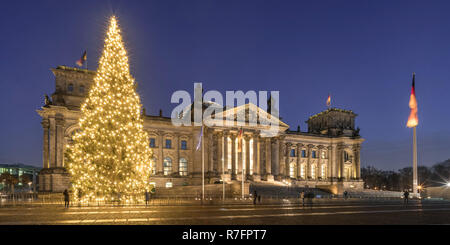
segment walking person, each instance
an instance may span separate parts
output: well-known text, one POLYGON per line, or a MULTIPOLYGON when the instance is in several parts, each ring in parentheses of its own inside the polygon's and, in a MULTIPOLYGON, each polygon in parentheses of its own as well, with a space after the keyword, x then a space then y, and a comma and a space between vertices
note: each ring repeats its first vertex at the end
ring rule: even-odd
POLYGON ((404 206, 407 206, 408 204, 409 194, 408 190, 405 190, 404 193, 404 206))
POLYGON ((146 188, 145 193, 145 205, 147 206, 150 199, 150 194, 146 188))
POLYGON ((344 194, 344 199, 347 200, 348 196, 348 192, 345 190, 343 194, 344 194))
POLYGON ((311 209, 312 209, 313 203, 314 194, 313 192, 310 192, 306 195, 308 195, 308 204, 311 209))
POLYGON ((253 196, 254 194, 253 199, 253 204, 256 205, 256 201, 258 196, 257 193, 257 192, 255 189, 253 196))
POLYGON ((69 208, 69 204, 70 200, 68 191, 66 188, 63 193, 64 196, 65 208, 69 208))
POLYGON ((305 205, 305 193, 306 192, 302 191, 301 190, 300 197, 302 203, 302 207, 306 206, 305 205))

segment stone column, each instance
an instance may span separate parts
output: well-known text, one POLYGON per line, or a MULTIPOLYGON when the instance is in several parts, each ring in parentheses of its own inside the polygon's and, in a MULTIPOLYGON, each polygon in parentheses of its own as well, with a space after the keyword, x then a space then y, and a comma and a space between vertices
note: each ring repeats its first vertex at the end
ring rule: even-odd
POLYGON ((286 177, 286 167, 287 169, 286 162, 286 147, 284 139, 285 138, 280 136, 278 140, 278 148, 279 152, 278 159, 278 170, 279 180, 286 177))
POLYGON ((253 174, 253 180, 256 181, 260 181, 260 167, 261 155, 260 147, 261 149, 260 142, 260 137, 256 135, 253 138, 253 151, 254 155, 253 174))
POLYGON ((333 161, 332 156, 332 146, 328 146, 327 149, 328 150, 327 155, 327 162, 328 160, 327 169, 327 178, 329 179, 333 177, 333 164, 332 159, 333 161))
POLYGON ((279 140, 278 138, 274 138, 272 141, 272 171, 273 175, 278 177, 279 173, 280 162, 279 159, 279 140))
POLYGON ((245 158, 245 171, 244 176, 249 176, 250 174, 250 141, 251 137, 247 135, 245 138, 245 145, 246 149, 245 158))
POLYGON ((337 155, 337 145, 333 144, 331 147, 331 153, 332 151, 331 157, 332 163, 331 161, 332 169, 332 177, 336 179, 337 178, 339 178, 339 157, 337 155))
POLYGON ((290 176, 290 165, 291 159, 290 154, 292 143, 285 143, 284 156, 285 154, 285 170, 284 174, 289 180, 290 176))
POLYGON ((338 174, 339 178, 344 178, 344 152, 345 146, 343 145, 339 145, 337 149, 338 161, 338 174))
POLYGON ((181 136, 177 133, 174 133, 174 142, 173 147, 174 145, 174 150, 175 152, 173 161, 174 161, 172 166, 173 166, 172 172, 175 176, 179 176, 179 171, 180 147, 180 142, 179 137, 181 136))
POLYGON ((52 168, 56 167, 56 158, 57 152, 56 154, 57 149, 56 144, 56 129, 55 120, 54 118, 50 118, 49 123, 50 124, 49 127, 49 167, 52 168))
POLYGON ((56 167, 63 167, 63 163, 64 159, 63 160, 64 148, 64 118, 57 118, 55 119, 56 129, 56 140, 55 144, 56 148, 56 167))
POLYGON ((296 148, 297 158, 297 179, 301 179, 301 152, 303 145, 304 144, 298 143, 296 148))
POLYGON ((163 150, 164 136, 164 132, 162 131, 158 131, 157 134, 159 139, 158 150, 158 156, 156 166, 156 175, 163 175, 163 165, 164 157, 163 150))
POLYGON ((354 176, 356 179, 360 179, 360 146, 359 144, 355 145, 354 145, 353 149, 354 155, 354 169, 355 167, 354 173, 355 171, 354 176))
POLYGON ((224 160, 223 147, 224 147, 223 142, 223 134, 222 132, 218 132, 215 136, 215 140, 217 145, 217 153, 215 165, 216 165, 215 170, 216 171, 217 171, 219 176, 221 176, 223 173, 224 160))
POLYGON ((308 157, 307 163, 305 169, 305 175, 306 179, 310 179, 312 177, 311 174, 312 155, 313 144, 309 144, 307 147, 307 151, 308 157))
POLYGON ((216 145, 214 143, 213 134, 213 130, 211 127, 208 131, 208 144, 205 145, 205 149, 207 150, 208 154, 208 164, 209 176, 215 175, 214 174, 214 159, 213 159, 216 145))
POLYGON ((238 159, 236 159, 236 135, 232 134, 231 136, 232 150, 231 148, 232 155, 231 153, 232 161, 232 171, 231 176, 232 174, 232 179, 236 179, 236 164, 238 163, 238 159))
POLYGON ((266 181, 272 181, 274 180, 274 176, 272 174, 272 153, 271 155, 272 143, 271 138, 267 137, 265 140, 265 175, 266 181))
POLYGON ((43 119, 42 124, 41 122, 43 129, 44 133, 43 134, 43 168, 47 168, 51 167, 49 165, 49 126, 50 124, 48 119, 43 119))
POLYGON ((228 149, 228 132, 224 132, 223 135, 223 159, 225 171, 226 174, 229 174, 228 163, 228 151, 232 149, 228 149))

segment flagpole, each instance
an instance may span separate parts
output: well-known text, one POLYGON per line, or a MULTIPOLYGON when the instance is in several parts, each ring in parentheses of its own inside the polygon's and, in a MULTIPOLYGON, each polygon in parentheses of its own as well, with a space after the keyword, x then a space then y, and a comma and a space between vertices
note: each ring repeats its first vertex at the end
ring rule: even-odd
POLYGON ((204 167, 204 138, 203 125, 203 121, 202 124, 202 133, 201 137, 202 143, 201 142, 202 146, 201 145, 202 149, 202 203, 203 205, 203 201, 205 198, 205 186, 204 179, 205 181, 204 167))
POLYGON ((224 168, 225 170, 224 155, 225 155, 224 148, 225 148, 224 144, 228 142, 225 142, 224 138, 222 138, 223 145, 222 146, 222 174, 223 190, 223 202, 225 202, 225 180, 224 182, 225 173, 224 168))
POLYGON ((417 126, 413 127, 413 197, 419 196, 417 194, 418 175, 417 166, 417 138, 416 131, 416 127, 417 126))

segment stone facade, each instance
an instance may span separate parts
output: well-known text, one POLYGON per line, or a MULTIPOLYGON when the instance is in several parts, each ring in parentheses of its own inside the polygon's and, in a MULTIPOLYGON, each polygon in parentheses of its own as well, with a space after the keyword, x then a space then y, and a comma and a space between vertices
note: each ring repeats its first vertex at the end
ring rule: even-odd
MULTIPOLYGON (((205 182, 211 184, 222 179, 228 183, 245 180, 247 182, 279 182, 292 185, 325 188, 337 193, 349 188, 363 188, 363 183, 360 177, 360 148, 363 140, 359 135, 359 129, 355 130, 354 125, 355 113, 349 111, 332 108, 311 117, 308 121, 308 132, 290 131, 288 125, 273 117, 270 120, 278 120, 279 130, 275 136, 267 137, 261 134, 262 125, 242 126, 205 127, 204 132, 205 182), (238 135, 241 128, 243 129, 243 139, 242 152, 238 152, 238 135)), ((37 111, 42 118, 43 134, 43 169, 40 173, 40 191, 59 192, 69 187, 70 179, 64 164, 64 154, 65 146, 71 143, 71 137, 78 128, 78 119, 81 115, 79 108, 87 93, 96 72, 60 66, 52 70, 55 76, 56 88, 51 97, 41 109, 37 111)), ((196 151, 201 126, 174 126, 170 118, 159 115, 146 115, 144 109, 144 129, 148 132, 154 157, 154 172, 151 178, 158 188, 169 186, 189 186, 201 184, 202 168, 202 150, 196 151)), ((226 114, 243 110, 247 113, 266 113, 252 103, 222 112, 226 114)))

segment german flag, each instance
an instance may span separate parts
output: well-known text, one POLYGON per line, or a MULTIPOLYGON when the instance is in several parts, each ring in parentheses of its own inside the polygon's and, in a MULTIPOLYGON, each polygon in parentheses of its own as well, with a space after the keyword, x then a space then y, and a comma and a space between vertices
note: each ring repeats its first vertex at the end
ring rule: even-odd
POLYGON ((410 114, 407 123, 407 127, 412 128, 417 126, 418 124, 418 117, 417 113, 418 109, 416 97, 415 92, 415 73, 413 73, 412 85, 410 99, 409 104, 410 110, 410 114))
POLYGON ((76 61, 76 64, 80 67, 82 67, 87 58, 87 53, 85 50, 82 56, 79 60, 76 61))

